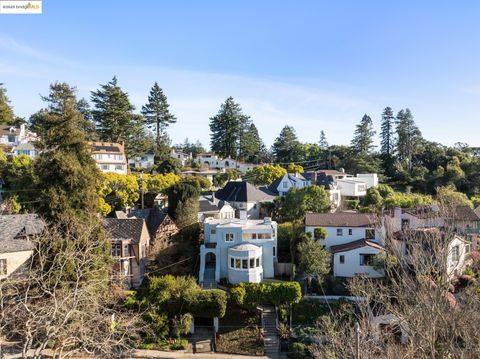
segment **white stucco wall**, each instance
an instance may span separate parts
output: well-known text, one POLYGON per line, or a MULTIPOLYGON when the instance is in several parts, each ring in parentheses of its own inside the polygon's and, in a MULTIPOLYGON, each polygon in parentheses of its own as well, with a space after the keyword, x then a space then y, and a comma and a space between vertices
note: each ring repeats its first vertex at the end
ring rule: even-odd
POLYGON ((0 279, 6 278, 7 277, 16 270, 31 257, 32 253, 31 249, 30 251, 26 251, 7 253, 0 253, 0 259, 6 259, 7 261, 7 273, 6 275, 0 274, 0 279))
POLYGON ((379 278, 384 276, 384 274, 375 270, 372 266, 360 265, 360 254, 376 254, 380 253, 380 250, 368 246, 363 247, 359 248, 348 251, 335 253, 333 256, 333 268, 334 276, 341 277, 354 277, 359 275, 363 275, 372 278, 379 278), (344 263, 340 263, 340 256, 344 256, 344 263))

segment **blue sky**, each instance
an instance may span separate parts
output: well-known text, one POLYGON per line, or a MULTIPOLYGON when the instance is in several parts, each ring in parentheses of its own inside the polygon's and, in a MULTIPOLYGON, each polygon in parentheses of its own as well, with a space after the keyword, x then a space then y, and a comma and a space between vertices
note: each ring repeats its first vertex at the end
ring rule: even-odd
POLYGON ((264 140, 269 146, 285 124, 294 126, 301 140, 311 142, 318 141, 320 130, 325 130, 329 143, 349 143, 356 124, 365 112, 371 115, 378 130, 381 111, 387 105, 397 110, 410 107, 425 138, 451 145, 459 141, 480 147, 480 1, 370 1, 366 0, 310 1, 207 1, 133 1, 87 0, 77 1, 43 0, 43 15, 0 15, 0 82, 4 82, 16 113, 26 117, 43 106, 39 94, 47 94, 49 82, 65 81, 77 87, 79 96, 89 98, 90 92, 116 75, 120 83, 138 109, 145 102, 150 87, 156 80, 166 93, 178 122, 169 131, 175 144, 187 137, 209 145, 209 119, 228 96, 233 96, 256 124, 264 140))

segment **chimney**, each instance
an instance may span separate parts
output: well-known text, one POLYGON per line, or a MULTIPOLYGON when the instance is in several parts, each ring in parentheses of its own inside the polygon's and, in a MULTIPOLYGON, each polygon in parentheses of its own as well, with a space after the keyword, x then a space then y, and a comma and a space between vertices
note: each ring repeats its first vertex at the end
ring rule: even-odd
POLYGON ((271 217, 264 217, 264 224, 271 224, 272 222, 271 217))
POLYGON ((247 211, 245 210, 240 210, 239 212, 240 220, 245 220, 246 222, 247 218, 247 211))

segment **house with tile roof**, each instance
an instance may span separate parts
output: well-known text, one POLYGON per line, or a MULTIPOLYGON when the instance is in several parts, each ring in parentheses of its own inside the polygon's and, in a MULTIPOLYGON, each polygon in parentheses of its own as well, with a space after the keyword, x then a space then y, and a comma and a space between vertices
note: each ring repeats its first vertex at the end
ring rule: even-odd
POLYGON ((374 257, 378 254, 384 252, 383 237, 380 224, 381 222, 376 215, 368 213, 344 212, 336 213, 307 213, 305 220, 305 232, 310 234, 311 237, 321 242, 332 254, 333 272, 335 276, 344 277, 366 276, 372 278, 384 277, 383 271, 376 270, 373 265, 374 257), (322 228, 326 230, 327 234, 325 238, 319 237, 317 228, 322 228))
POLYGON ((215 200, 228 202, 233 208, 239 211, 246 211, 247 218, 252 219, 256 219, 260 218, 262 214, 261 207, 261 202, 274 202, 275 194, 266 189, 259 189, 247 181, 229 181, 224 187, 216 192, 214 196, 215 200))
POLYGON ((26 263, 33 253, 34 245, 31 240, 32 236, 41 234, 45 226, 45 222, 39 217, 33 214, 17 214, 15 215, 0 215, 0 280, 18 272, 24 263, 26 263))
POLYGON ((111 255, 115 261, 113 275, 114 280, 117 280, 127 288, 138 288, 142 282, 146 271, 148 250, 150 243, 150 235, 144 218, 104 218, 104 224, 105 228, 111 237, 111 255))

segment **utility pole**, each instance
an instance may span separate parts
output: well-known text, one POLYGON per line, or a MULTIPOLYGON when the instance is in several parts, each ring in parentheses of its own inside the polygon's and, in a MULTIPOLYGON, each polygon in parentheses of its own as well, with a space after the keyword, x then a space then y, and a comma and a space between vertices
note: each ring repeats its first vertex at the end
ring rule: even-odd
POLYGON ((144 185, 143 176, 143 172, 141 172, 140 175, 140 183, 141 199, 141 208, 144 209, 144 188, 143 183, 144 185))
POLYGON ((356 359, 360 359, 360 334, 361 332, 360 327, 358 322, 357 321, 355 325, 356 337, 356 350, 355 357, 356 359))

